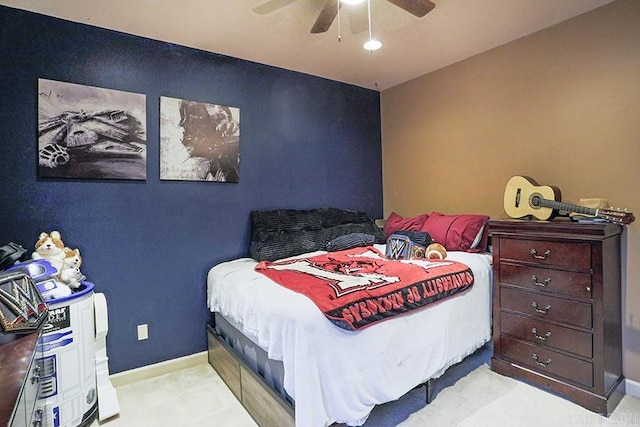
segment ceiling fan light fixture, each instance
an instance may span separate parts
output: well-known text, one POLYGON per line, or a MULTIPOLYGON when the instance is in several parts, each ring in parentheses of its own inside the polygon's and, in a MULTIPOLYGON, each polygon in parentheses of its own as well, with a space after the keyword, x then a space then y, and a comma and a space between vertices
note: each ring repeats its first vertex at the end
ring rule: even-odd
POLYGON ((367 4, 368 26, 368 31, 369 37, 368 41, 363 44, 363 47, 367 50, 371 52, 378 49, 382 46, 382 43, 376 39, 372 38, 371 21, 371 4, 370 0, 367 0, 367 4))
POLYGON ((367 0, 339 0, 344 4, 351 5, 355 5, 360 4, 365 2, 367 0))
POLYGON ((378 49, 381 48, 382 44, 381 42, 375 39, 371 39, 369 40, 363 44, 363 46, 366 50, 373 51, 378 49))

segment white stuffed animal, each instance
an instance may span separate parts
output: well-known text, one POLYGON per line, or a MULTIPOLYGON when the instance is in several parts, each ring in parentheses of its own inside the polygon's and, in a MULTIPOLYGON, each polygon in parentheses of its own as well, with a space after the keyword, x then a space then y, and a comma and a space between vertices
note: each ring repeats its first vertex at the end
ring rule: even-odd
POLYGON ((80 287, 81 281, 86 278, 80 271, 77 267, 68 267, 63 269, 62 273, 59 276, 60 281, 65 284, 72 289, 76 289, 80 287))
POLYGON ((59 271, 61 271, 63 267, 65 254, 64 253, 64 244, 58 231, 53 231, 49 234, 45 233, 41 233, 38 240, 35 245, 35 252, 32 253, 32 259, 43 259, 48 261, 59 271))

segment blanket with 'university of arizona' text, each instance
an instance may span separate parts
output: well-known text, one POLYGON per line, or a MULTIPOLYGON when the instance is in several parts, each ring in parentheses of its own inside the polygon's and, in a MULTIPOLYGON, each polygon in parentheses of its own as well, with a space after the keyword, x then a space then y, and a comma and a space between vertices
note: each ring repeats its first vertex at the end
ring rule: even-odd
POLYGON ((258 263, 254 269, 280 285, 309 297, 330 321, 342 328, 349 330, 357 330, 394 316, 422 308, 434 302, 464 291, 473 286, 474 278, 472 270, 465 264, 451 260, 390 260, 374 247, 360 247, 347 250, 306 257, 291 258, 272 262, 264 261, 258 263))

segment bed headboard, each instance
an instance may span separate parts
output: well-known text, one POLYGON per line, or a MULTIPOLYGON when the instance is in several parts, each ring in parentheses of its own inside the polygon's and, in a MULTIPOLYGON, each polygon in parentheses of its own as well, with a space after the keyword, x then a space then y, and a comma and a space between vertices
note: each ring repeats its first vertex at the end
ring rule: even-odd
POLYGON ((366 213, 335 208, 318 208, 306 210, 283 209, 269 210, 256 210, 251 212, 251 233, 250 256, 259 261, 265 260, 271 261, 318 250, 325 250, 328 243, 337 237, 355 233, 362 233, 372 235, 377 243, 386 243, 386 237, 383 232, 366 213))

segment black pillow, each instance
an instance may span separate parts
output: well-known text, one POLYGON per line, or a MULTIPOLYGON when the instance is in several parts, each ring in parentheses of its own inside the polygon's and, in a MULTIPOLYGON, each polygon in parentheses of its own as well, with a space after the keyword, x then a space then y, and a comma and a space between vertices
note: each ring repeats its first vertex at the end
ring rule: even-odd
POLYGON ((330 241, 326 246, 326 250, 331 252, 335 251, 344 250, 356 247, 367 246, 373 245, 375 241, 375 237, 369 234, 361 233, 352 233, 345 235, 339 236, 330 241))
POLYGON ((394 234, 400 234, 408 237, 413 243, 417 244, 426 248, 427 247, 434 242, 429 233, 425 232, 409 230, 399 230, 394 232, 394 234))
POLYGON ((375 243, 385 244, 386 240, 385 234, 366 213, 355 211, 333 208, 319 208, 306 210, 289 210, 283 209, 275 210, 251 211, 251 229, 250 256, 258 261, 266 260, 271 261, 318 250, 325 250, 328 242, 340 236, 356 233, 369 234, 375 238, 375 243))

